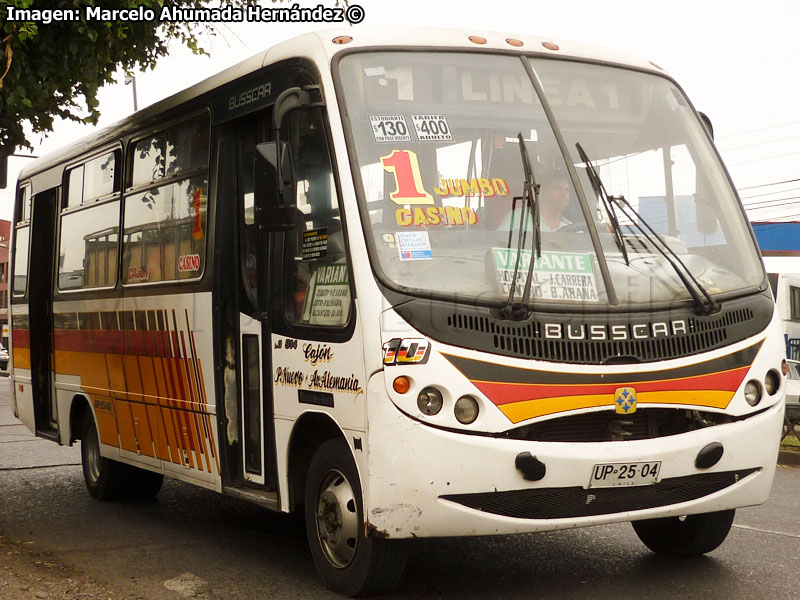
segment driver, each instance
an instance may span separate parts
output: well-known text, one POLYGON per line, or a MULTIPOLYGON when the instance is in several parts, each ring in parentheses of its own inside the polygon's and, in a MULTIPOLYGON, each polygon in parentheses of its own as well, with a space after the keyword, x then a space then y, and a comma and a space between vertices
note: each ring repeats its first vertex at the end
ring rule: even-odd
MULTIPOLYGON (((569 226, 573 223, 563 214, 569 205, 571 185, 569 179, 565 173, 557 171, 549 173, 541 185, 541 190, 539 195, 540 217, 540 228, 542 232, 554 232, 569 226)), ((512 212, 510 211, 502 220, 497 229, 506 231, 512 228, 512 212)), ((521 212, 519 203, 517 210, 513 217, 513 227, 518 227, 521 212)))
POLYGON ((573 223, 564 216, 564 212, 569 204, 570 196, 570 182, 561 174, 557 174, 549 182, 543 183, 540 195, 540 223, 541 231, 548 232, 553 232, 566 227, 573 223))

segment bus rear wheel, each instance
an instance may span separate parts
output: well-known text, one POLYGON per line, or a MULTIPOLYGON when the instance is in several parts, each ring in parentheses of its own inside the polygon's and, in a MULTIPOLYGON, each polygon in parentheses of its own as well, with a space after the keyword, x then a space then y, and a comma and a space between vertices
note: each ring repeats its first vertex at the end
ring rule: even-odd
POLYGON ((352 597, 381 593, 393 588, 400 579, 406 562, 407 548, 404 542, 365 536, 361 488, 357 470, 349 448, 343 439, 334 439, 323 443, 315 453, 308 470, 305 492, 305 517, 308 542, 315 565, 326 586, 339 593, 352 597))
POLYGON ((696 556, 713 551, 725 540, 731 528, 735 514, 735 509, 717 512, 689 515, 682 517, 671 517, 638 521, 632 523, 634 530, 642 542, 655 553, 671 557, 683 557, 696 556))
POLYGON ((111 500, 121 496, 126 483, 125 470, 123 464, 101 456, 98 432, 94 420, 90 417, 85 420, 81 442, 81 453, 83 472, 86 487, 91 496, 100 500, 111 500))
POLYGON ((128 465, 103 457, 100 452, 99 437, 95 421, 90 417, 85 421, 81 438, 81 457, 85 484, 91 496, 100 500, 110 500, 128 498, 143 499, 151 499, 157 495, 161 488, 163 481, 163 475, 128 465))

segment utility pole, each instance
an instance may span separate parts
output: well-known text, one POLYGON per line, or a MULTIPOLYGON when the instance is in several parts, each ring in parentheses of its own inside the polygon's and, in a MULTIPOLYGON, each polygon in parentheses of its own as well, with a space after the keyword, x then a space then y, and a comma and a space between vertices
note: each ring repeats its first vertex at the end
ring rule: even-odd
POLYGON ((133 100, 133 104, 134 112, 138 111, 138 101, 137 94, 136 79, 134 74, 130 74, 132 75, 126 77, 125 85, 131 84, 132 86, 133 100))

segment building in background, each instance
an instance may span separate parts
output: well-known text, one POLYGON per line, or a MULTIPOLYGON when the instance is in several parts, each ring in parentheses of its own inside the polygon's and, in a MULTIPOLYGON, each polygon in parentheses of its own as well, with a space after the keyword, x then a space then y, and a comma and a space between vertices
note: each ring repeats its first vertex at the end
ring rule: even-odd
POLYGON ((800 222, 753 222, 752 224, 764 261, 775 301, 782 318, 786 343, 787 358, 800 361, 800 222))

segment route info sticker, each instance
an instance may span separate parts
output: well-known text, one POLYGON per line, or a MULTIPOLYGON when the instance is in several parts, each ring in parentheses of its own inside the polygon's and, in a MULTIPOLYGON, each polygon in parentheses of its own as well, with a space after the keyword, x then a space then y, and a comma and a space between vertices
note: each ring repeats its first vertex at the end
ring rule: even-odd
MULTIPOLYGON (((550 300, 574 300, 594 303, 599 301, 591 254, 581 253, 553 252, 542 251, 541 256, 536 259, 531 275, 531 297, 550 300)), ((505 248, 491 248, 498 285, 504 295, 509 294, 516 264, 516 250, 505 248)), ((527 275, 531 259, 531 251, 523 249, 520 258, 514 294, 518 297, 523 294, 527 275)))

